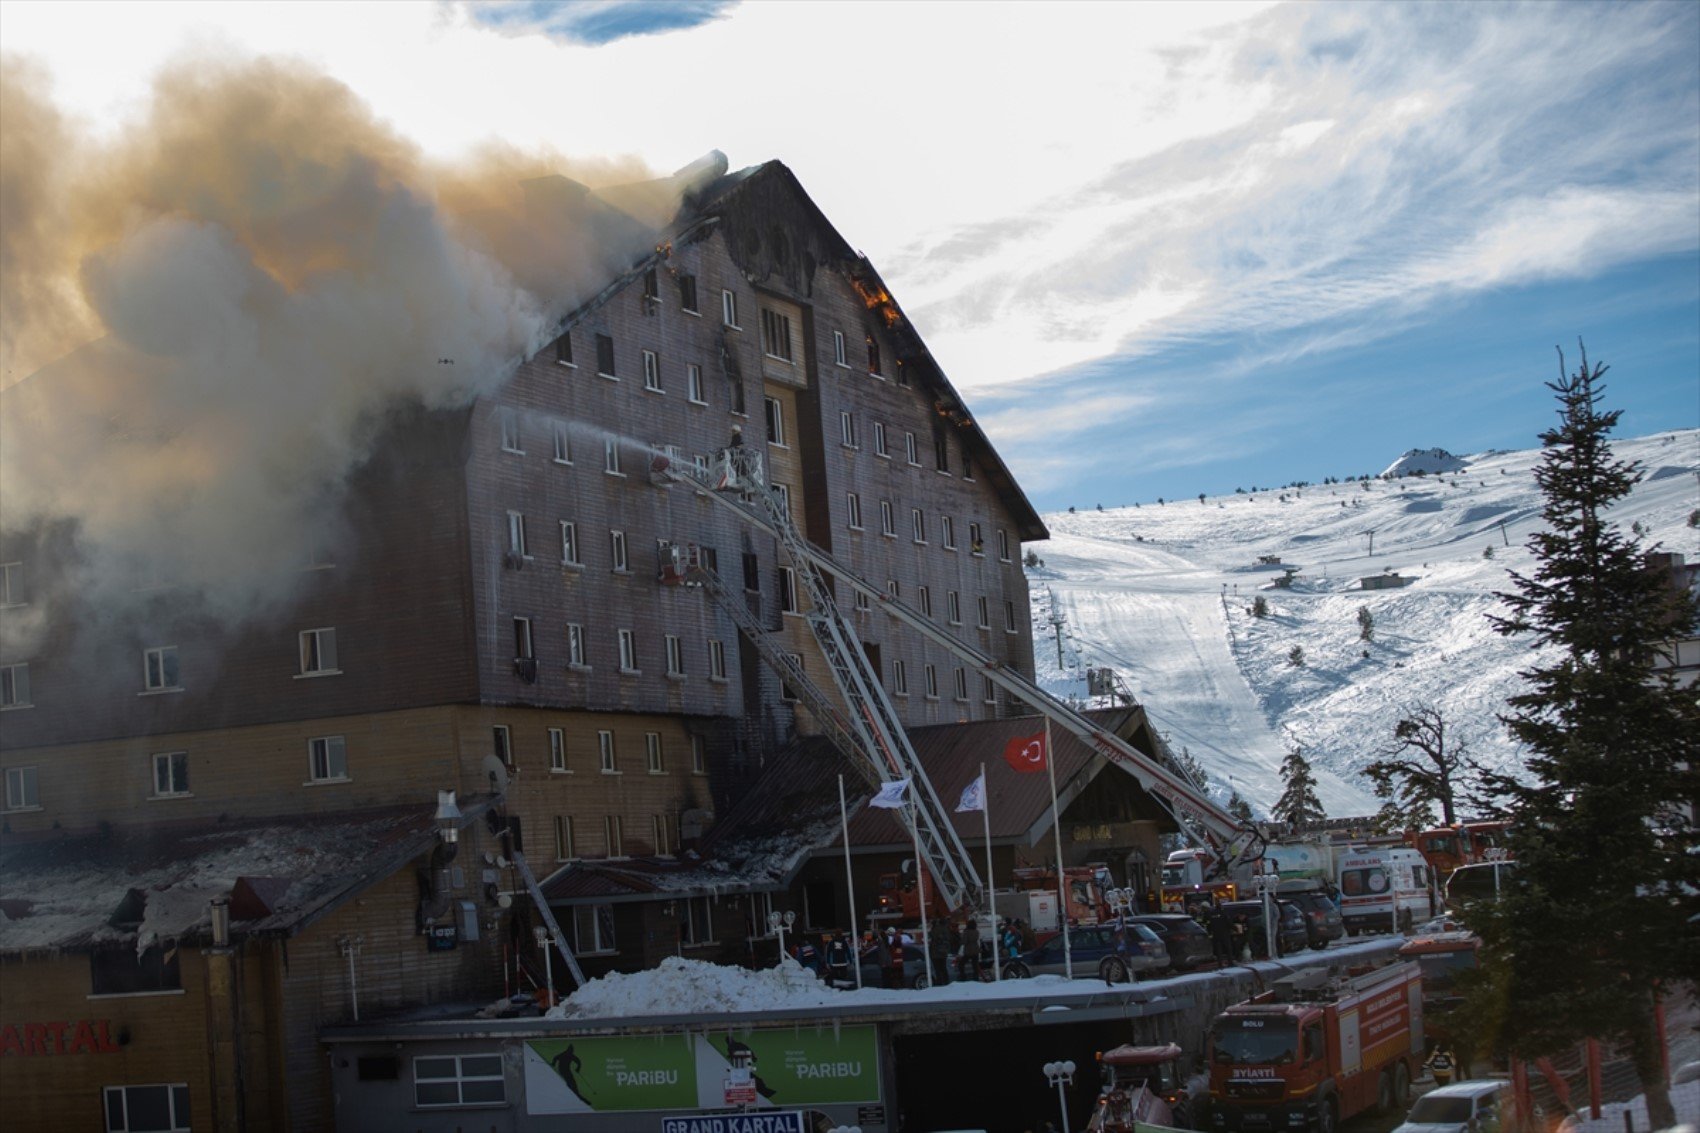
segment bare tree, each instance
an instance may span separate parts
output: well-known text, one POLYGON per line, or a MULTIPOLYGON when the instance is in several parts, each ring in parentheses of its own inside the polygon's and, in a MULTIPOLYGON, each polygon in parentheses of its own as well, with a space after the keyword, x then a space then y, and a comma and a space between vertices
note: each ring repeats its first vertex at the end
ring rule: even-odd
POLYGON ((1457 821, 1458 801, 1475 768, 1469 759, 1467 743, 1451 731, 1442 710, 1428 703, 1406 708, 1394 728, 1394 740, 1377 752, 1377 759, 1363 768, 1361 773, 1371 780, 1376 796, 1384 801, 1380 817, 1383 824, 1396 829, 1430 824, 1434 806, 1440 807, 1443 824, 1450 825, 1457 821))

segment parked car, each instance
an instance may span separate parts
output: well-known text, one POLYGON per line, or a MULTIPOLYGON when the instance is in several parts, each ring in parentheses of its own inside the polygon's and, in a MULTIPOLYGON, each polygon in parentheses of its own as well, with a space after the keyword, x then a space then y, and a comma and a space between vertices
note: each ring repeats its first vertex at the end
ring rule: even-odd
POLYGON ((1178 972, 1195 970, 1213 960, 1213 945, 1207 930, 1191 917, 1183 914, 1139 914, 1129 918, 1130 923, 1139 924, 1151 929, 1162 941, 1169 957, 1170 968, 1178 972))
POLYGON ((1277 891, 1280 901, 1290 901, 1299 908, 1304 917, 1308 946, 1314 949, 1323 949, 1328 943, 1345 937, 1344 922, 1339 908, 1316 883, 1293 885, 1284 881, 1277 891))
POLYGON ((1483 1079, 1458 1082, 1437 1088, 1420 1097, 1411 1108, 1404 1122, 1393 1133, 1484 1133, 1488 1130, 1500 1128, 1503 1107, 1509 1102, 1509 1082, 1499 1079, 1483 1079))
MULTIPOLYGON (((1221 906, 1233 921, 1244 921, 1244 929, 1236 931, 1236 939, 1248 940, 1253 957, 1266 957, 1268 953, 1265 937, 1262 901, 1255 900, 1224 902, 1221 906)), ((1278 914, 1277 939, 1283 956, 1304 950, 1308 945, 1309 937, 1303 912, 1291 901, 1282 899, 1277 901, 1278 914)))
MULTIPOLYGON (((1119 941, 1113 923, 1075 928, 1068 933, 1074 975, 1099 978, 1116 984, 1169 966, 1169 957, 1161 939, 1151 929, 1139 924, 1129 923, 1125 930, 1125 941, 1119 941)), ((1064 941, 1060 933, 1014 959, 1005 962, 1002 971, 1005 979, 1022 979, 1038 974, 1066 974, 1064 941)))

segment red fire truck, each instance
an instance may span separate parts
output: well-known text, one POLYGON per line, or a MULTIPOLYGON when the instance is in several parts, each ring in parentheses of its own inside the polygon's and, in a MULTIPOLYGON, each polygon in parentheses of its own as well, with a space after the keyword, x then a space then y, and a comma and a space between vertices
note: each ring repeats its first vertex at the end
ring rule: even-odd
POLYGON ((1217 1130, 1309 1130, 1332 1133, 1341 1121, 1373 1107, 1385 1112, 1405 1105, 1423 1051, 1421 977, 1417 963, 1398 962, 1342 978, 1331 978, 1323 970, 1309 969, 1278 981, 1271 990, 1227 1009, 1212 1024, 1210 1083, 1213 1128, 1217 1130))

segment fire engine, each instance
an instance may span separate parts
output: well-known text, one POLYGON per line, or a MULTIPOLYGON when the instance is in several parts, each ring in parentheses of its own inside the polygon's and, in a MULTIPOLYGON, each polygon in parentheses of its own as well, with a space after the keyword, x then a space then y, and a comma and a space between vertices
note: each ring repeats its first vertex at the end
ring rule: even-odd
POLYGON ((1415 936, 1400 948, 1399 954, 1402 958, 1416 961, 1422 969, 1424 1015, 1429 1047, 1439 1044, 1450 1045, 1450 1036, 1445 1029, 1447 1012, 1463 1001, 1456 986, 1457 973, 1478 967, 1479 937, 1446 921, 1448 928, 1415 936))
POLYGON ((1398 962, 1342 978, 1330 978, 1326 971, 1312 968, 1277 981, 1271 990, 1225 1010, 1212 1024, 1210 1046, 1210 1087, 1213 1128, 1221 1131, 1299 1129, 1333 1133, 1340 1122, 1373 1107, 1384 1113, 1405 1105, 1423 1052, 1421 976, 1417 963, 1398 962))
POLYGON ((1197 1114, 1192 1094, 1181 1065, 1183 1050, 1178 1044, 1172 1043, 1149 1046, 1124 1045, 1097 1054, 1102 1076, 1102 1089, 1095 1110, 1087 1125, 1087 1133, 1134 1133, 1137 1125, 1190 1129, 1197 1114))
POLYGON ((1460 866, 1503 858, 1505 838, 1510 823, 1502 821, 1476 821, 1455 824, 1412 833, 1407 838, 1408 843, 1423 855, 1433 870, 1436 879, 1442 883, 1460 866))

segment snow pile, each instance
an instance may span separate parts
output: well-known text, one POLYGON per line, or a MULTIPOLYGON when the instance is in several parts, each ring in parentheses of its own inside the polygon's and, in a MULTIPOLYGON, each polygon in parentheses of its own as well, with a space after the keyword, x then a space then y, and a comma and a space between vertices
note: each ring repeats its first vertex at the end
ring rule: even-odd
POLYGON ((841 1003, 844 996, 787 956, 778 967, 756 971, 671 956, 653 970, 628 974, 613 973, 590 981, 547 1014, 551 1018, 656 1016, 660 1015, 706 1015, 841 1003))
POLYGON ((1468 461, 1455 456, 1440 447, 1424 450, 1410 449, 1380 474, 1384 477, 1396 477, 1460 472, 1468 467, 1468 461))
MULTIPOLYGON (((1620 1133, 1628 1127, 1641 1132, 1650 1129, 1644 1096, 1639 1096, 1628 1102, 1601 1105, 1601 1118, 1595 1119, 1588 1116, 1589 1110, 1585 1107, 1579 1115, 1566 1118, 1559 1128, 1562 1133, 1620 1133), (1624 1115, 1627 1110, 1632 1116, 1633 1125, 1626 1125, 1624 1115)), ((1676 1128, 1685 1129, 1692 1133, 1700 1124, 1700 1081, 1692 1081, 1671 1087, 1670 1098, 1679 1124, 1676 1128)))

